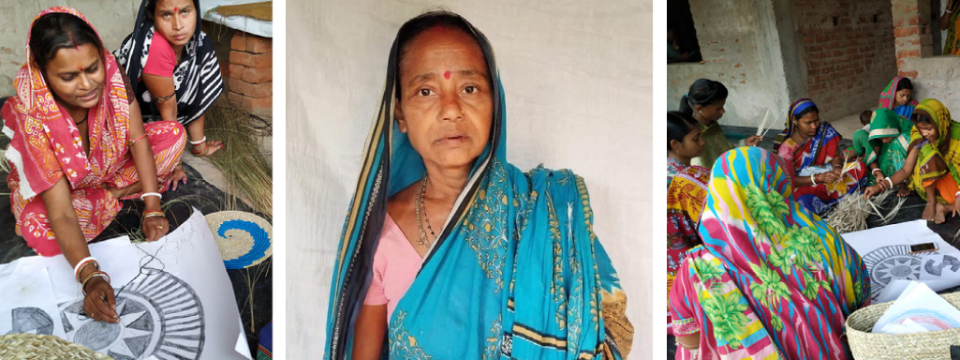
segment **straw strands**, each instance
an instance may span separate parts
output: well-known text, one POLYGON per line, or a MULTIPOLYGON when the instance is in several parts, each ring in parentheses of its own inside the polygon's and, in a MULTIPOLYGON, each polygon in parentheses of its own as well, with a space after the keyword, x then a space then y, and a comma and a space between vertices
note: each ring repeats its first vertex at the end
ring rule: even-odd
POLYGON ((879 216, 883 224, 889 223, 896 215, 906 201, 906 197, 896 197, 896 200, 888 210, 884 211, 884 204, 889 197, 897 192, 897 188, 893 188, 881 194, 875 196, 869 200, 864 198, 860 190, 846 195, 840 201, 834 208, 824 216, 824 220, 836 231, 841 234, 851 232, 866 230, 868 227, 866 219, 871 215, 879 216))

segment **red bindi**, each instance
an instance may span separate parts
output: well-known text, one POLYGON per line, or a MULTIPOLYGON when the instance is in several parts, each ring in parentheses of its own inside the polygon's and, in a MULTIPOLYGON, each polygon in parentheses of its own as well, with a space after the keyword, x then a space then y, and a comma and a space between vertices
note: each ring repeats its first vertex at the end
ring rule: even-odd
POLYGON ((178 13, 178 9, 176 6, 174 9, 175 14, 176 13, 178 13))
POLYGON ((83 68, 82 64, 78 63, 77 66, 78 66, 78 70, 81 72, 83 72, 84 69, 83 68))
POLYGON ((444 78, 446 79, 450 79, 451 73, 450 71, 445 71, 443 74, 444 78))

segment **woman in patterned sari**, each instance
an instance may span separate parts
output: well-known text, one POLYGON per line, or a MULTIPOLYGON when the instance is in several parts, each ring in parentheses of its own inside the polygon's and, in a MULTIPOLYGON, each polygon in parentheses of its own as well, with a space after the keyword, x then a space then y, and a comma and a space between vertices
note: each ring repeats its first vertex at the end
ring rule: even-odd
POLYGON ((841 136, 830 124, 820 121, 818 108, 810 99, 800 99, 790 106, 785 130, 778 135, 773 148, 790 165, 786 169, 792 177, 796 200, 816 214, 824 214, 844 196, 866 186, 866 165, 841 151, 839 147, 841 136))
POLYGON ((909 78, 899 76, 892 79, 881 94, 879 98, 879 108, 884 109, 889 109, 895 112, 896 114, 908 119, 910 118, 914 109, 918 105, 917 101, 913 100, 913 88, 912 83, 909 78))
MULTIPOLYGON (((888 109, 879 109, 873 113, 870 125, 870 131, 856 131, 854 138, 854 148, 856 153, 862 156, 863 161, 870 169, 871 184, 876 184, 903 168, 906 158, 910 141, 910 135, 913 125, 909 120, 900 116, 888 109)), ((909 193, 909 182, 901 182, 898 194, 906 197, 909 193)))
POLYGON ((208 140, 204 134, 205 113, 213 105, 223 92, 223 82, 220 68, 211 39, 201 30, 200 23, 201 17, 199 0, 143 0, 136 19, 134 31, 124 40, 120 48, 115 53, 120 64, 133 82, 133 94, 143 111, 145 121, 177 121, 186 127, 193 155, 201 157, 212 155, 225 145, 220 141, 208 140))
POLYGON ((169 232, 169 225, 160 207, 160 192, 185 176, 178 163, 186 140, 182 126, 173 122, 142 123, 137 103, 128 98, 128 83, 113 56, 105 50, 95 30, 78 11, 66 7, 53 7, 42 12, 34 19, 27 41, 27 60, 13 81, 18 94, 5 103, 0 113, 4 122, 3 133, 12 140, 4 155, 13 168, 7 178, 11 193, 12 210, 17 220, 16 230, 40 256, 52 256, 62 253, 71 265, 85 295, 84 312, 95 320, 118 322, 108 275, 90 255, 87 245, 111 223, 122 206, 117 199, 127 196, 141 197, 145 204, 141 228, 148 241, 156 240, 169 232))
POLYGON ((714 166, 707 203, 698 229, 704 244, 688 251, 670 296, 674 329, 679 345, 676 359, 849 359, 851 355, 843 337, 845 317, 869 303, 870 286, 868 272, 859 255, 831 228, 816 215, 794 200, 792 180, 782 159, 762 149, 744 146, 723 155, 714 166))
POLYGON ((960 214, 960 202, 955 201, 960 194, 958 186, 960 182, 960 124, 953 121, 949 111, 942 103, 934 99, 925 99, 917 106, 912 118, 914 125, 911 135, 911 140, 903 167, 887 179, 865 190, 865 196, 869 198, 901 182, 909 182, 914 190, 926 201, 927 205, 922 215, 925 220, 943 223, 949 213, 960 214))
POLYGON ((632 340, 632 327, 625 316, 626 299, 611 263, 592 230, 592 212, 584 181, 571 172, 536 168, 525 174, 507 162, 505 99, 491 48, 484 35, 455 13, 431 11, 403 24, 390 52, 385 90, 365 151, 364 165, 346 221, 335 265, 329 309, 325 358, 334 359, 422 358, 473 359, 506 357, 520 359, 558 359, 582 356, 626 359, 632 340))

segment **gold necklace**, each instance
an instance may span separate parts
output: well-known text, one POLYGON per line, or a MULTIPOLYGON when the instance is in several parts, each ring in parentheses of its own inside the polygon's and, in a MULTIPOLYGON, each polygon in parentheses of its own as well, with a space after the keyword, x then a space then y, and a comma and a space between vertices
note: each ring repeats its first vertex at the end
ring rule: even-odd
POLYGON ((426 246, 431 244, 427 236, 422 222, 425 220, 430 233, 433 238, 436 239, 436 235, 431 225, 427 216, 424 204, 425 190, 428 178, 425 176, 421 183, 415 202, 415 210, 419 232, 419 237, 418 244, 422 246, 426 246), (424 215, 421 217, 421 213, 424 215))

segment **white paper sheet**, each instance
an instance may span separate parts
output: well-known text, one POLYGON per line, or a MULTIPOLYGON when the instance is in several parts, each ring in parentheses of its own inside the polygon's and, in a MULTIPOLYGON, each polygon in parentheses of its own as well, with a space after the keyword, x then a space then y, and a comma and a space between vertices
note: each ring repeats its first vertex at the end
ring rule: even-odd
POLYGON ((910 281, 915 280, 922 282, 935 291, 960 286, 960 250, 950 245, 926 226, 926 221, 919 220, 910 222, 885 226, 842 235, 844 240, 860 254, 869 272, 871 281, 871 296, 875 303, 889 301, 898 297, 906 287, 905 283, 898 282, 898 280, 910 281), (936 251, 924 253, 910 254, 910 244, 934 243, 937 247, 936 251))
POLYGON ((875 333, 898 334, 951 329, 960 327, 960 310, 949 303, 924 284, 914 280, 907 287, 902 294, 884 313, 871 330, 875 333))
MULTIPOLYGON (((133 244, 125 237, 110 240, 90 245, 90 252, 112 278, 111 284, 117 289, 117 307, 122 321, 118 326, 95 322, 82 315, 82 295, 69 265, 62 255, 48 258, 35 256, 21 259, 0 267, 0 282, 0 289, 7 289, 28 278, 38 282, 31 292, 18 296, 0 295, 0 311, 12 307, 46 304, 45 314, 56 320, 59 336, 106 354, 114 354, 140 359, 152 357, 161 360, 178 358, 195 359, 249 359, 249 355, 239 355, 236 349, 247 346, 232 288, 214 239, 202 214, 194 208, 194 214, 175 231, 153 243, 133 244), (48 272, 49 293, 44 296, 39 275, 48 272), (146 255, 155 253, 155 258, 146 255)), ((13 329, 11 321, 0 318, 0 335, 13 329)))

